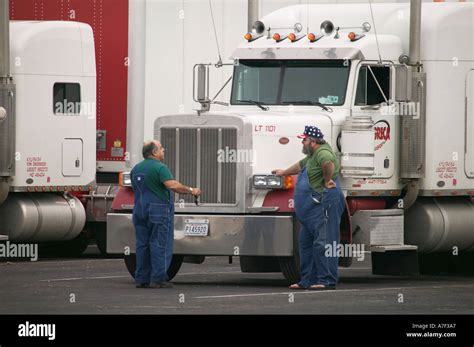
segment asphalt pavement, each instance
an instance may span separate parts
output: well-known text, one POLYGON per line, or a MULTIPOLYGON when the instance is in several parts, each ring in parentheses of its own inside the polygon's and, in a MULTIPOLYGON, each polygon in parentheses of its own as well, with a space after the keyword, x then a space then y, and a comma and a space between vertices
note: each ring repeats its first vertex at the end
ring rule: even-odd
POLYGON ((122 259, 109 259, 99 256, 95 247, 91 246, 84 256, 76 259, 41 259, 35 262, 28 261, 0 262, 0 314, 243 314, 464 314, 474 314, 474 276, 430 276, 400 277, 371 275, 370 255, 360 262, 356 260, 351 268, 340 268, 340 283, 336 290, 326 291, 291 290, 287 288, 287 282, 281 273, 241 273, 237 257, 230 265, 227 257, 208 257, 203 264, 184 264, 173 281, 174 287, 170 289, 136 289, 122 259))

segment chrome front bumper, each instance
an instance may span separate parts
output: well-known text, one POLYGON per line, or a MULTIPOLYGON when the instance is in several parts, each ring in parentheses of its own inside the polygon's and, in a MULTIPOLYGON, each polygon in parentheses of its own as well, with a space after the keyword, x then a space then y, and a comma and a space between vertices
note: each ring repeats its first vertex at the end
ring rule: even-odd
MULTIPOLYGON (((174 253, 186 255, 227 256, 292 256, 294 252, 293 216, 265 216, 243 215, 181 215, 175 215, 174 248, 174 253), (209 232, 207 236, 185 236, 184 229, 185 219, 209 219, 209 232)), ((114 254, 123 254, 129 250, 130 254, 135 252, 135 231, 131 214, 112 213, 107 215, 107 253, 114 254)))

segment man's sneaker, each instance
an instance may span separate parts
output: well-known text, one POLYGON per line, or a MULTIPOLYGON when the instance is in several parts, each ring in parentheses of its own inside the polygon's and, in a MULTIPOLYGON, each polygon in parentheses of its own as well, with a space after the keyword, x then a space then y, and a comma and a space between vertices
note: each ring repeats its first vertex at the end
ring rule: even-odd
POLYGON ((168 282, 155 282, 150 285, 151 288, 173 288, 173 284, 172 284, 168 282))
POLYGON ((143 283, 142 284, 138 284, 137 283, 136 288, 150 288, 150 285, 147 283, 143 283))

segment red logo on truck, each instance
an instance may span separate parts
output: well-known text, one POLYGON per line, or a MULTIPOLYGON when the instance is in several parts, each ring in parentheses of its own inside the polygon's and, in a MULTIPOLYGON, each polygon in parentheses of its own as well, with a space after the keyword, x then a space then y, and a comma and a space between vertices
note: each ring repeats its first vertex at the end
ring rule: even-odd
POLYGON ((376 151, 382 148, 385 143, 390 140, 390 125, 387 121, 383 120, 381 120, 374 124, 375 141, 379 141, 380 142, 376 142, 375 151, 376 151))

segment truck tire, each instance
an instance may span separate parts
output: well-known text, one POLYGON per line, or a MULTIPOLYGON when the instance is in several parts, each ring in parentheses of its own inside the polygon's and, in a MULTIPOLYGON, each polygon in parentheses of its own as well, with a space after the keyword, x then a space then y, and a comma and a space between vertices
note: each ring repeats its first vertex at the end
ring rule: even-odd
POLYGON ((107 244, 106 223, 100 222, 98 223, 91 223, 90 227, 92 231, 93 235, 93 237, 96 241, 96 244, 100 252, 103 256, 107 256, 107 244))
MULTIPOLYGON (((167 273, 170 281, 175 277, 179 270, 183 262, 184 256, 182 255, 173 255, 173 257, 169 268, 167 273)), ((126 267, 130 274, 133 278, 135 277, 136 265, 136 254, 129 254, 131 255, 126 255, 124 256, 124 260, 126 267)))
MULTIPOLYGON (((299 282, 301 278, 299 251, 296 245, 295 256, 291 257, 280 257, 279 259, 281 271, 286 279, 292 284, 299 282)), ((352 257, 339 257, 338 266, 346 267, 350 267, 352 264, 352 257)), ((299 231, 297 228, 296 235, 296 240, 298 240, 299 235, 299 231)), ((341 244, 345 244, 342 241, 341 244)))
POLYGON ((277 272, 277 273, 281 271, 281 267, 279 263, 279 257, 250 256, 240 256, 240 268, 243 273, 273 273, 277 272))
POLYGON ((299 247, 298 241, 299 239, 299 230, 300 226, 298 222, 296 221, 296 217, 294 217, 294 249, 293 256, 289 257, 279 257, 280 268, 285 278, 291 284, 298 283, 301 278, 300 266, 299 247))
POLYGON ((300 268, 300 264, 299 255, 291 257, 280 257, 279 260, 281 271, 286 279, 288 280, 290 284, 297 283, 300 281, 301 277, 300 268))
POLYGON ((90 239, 86 233, 80 233, 77 237, 72 240, 68 241, 52 242, 43 243, 39 244, 39 252, 41 256, 52 257, 68 258, 72 258, 79 257, 87 248, 89 244, 90 239))

